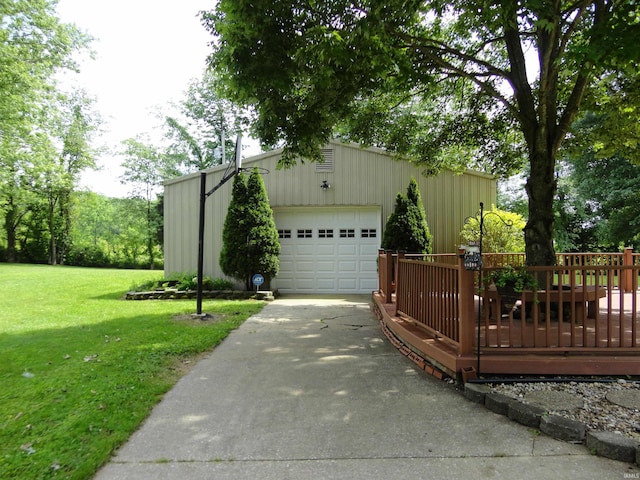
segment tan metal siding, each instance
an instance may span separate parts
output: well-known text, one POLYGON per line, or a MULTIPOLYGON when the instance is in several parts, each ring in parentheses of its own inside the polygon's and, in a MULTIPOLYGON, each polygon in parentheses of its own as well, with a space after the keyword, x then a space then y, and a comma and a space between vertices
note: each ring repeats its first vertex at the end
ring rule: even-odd
MULTIPOLYGON (((496 202, 496 181, 488 175, 469 173, 460 175, 444 172, 436 177, 423 177, 420 168, 403 161, 395 161, 381 150, 360 148, 355 145, 332 142, 329 147, 334 149, 334 172, 317 172, 313 163, 301 163, 290 169, 277 169, 278 151, 266 153, 246 160, 242 164, 247 169, 254 165, 267 169, 271 172, 263 178, 272 207, 301 206, 380 206, 382 214, 381 222, 383 226, 393 210, 397 192, 404 193, 412 176, 418 181, 429 227, 434 238, 434 253, 455 252, 459 241, 459 234, 466 218, 476 214, 482 201, 488 209, 496 202), (319 187, 324 179, 332 186, 327 192, 319 187)), ((197 245, 200 174, 193 174, 165 183, 165 272, 195 271, 197 263, 197 245)), ((206 200, 205 273, 214 277, 223 276, 218 265, 219 254, 222 244, 222 230, 231 194, 232 179, 206 200)), ((225 169, 220 166, 207 172, 207 191, 220 181, 225 169)))

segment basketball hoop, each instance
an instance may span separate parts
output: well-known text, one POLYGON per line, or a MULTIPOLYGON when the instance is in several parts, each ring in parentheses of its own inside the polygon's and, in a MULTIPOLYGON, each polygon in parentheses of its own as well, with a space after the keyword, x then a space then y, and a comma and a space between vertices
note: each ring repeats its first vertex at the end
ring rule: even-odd
POLYGON ((199 223, 198 242, 197 287, 196 315, 202 315, 203 262, 204 256, 204 238, 205 216, 205 200, 232 178, 245 169, 247 171, 256 169, 260 175, 269 174, 269 170, 262 167, 251 167, 246 169, 242 167, 241 148, 241 141, 242 137, 238 133, 233 161, 234 169, 231 168, 231 163, 228 164, 222 178, 219 183, 207 192, 206 189, 206 172, 200 171, 200 204, 199 223))

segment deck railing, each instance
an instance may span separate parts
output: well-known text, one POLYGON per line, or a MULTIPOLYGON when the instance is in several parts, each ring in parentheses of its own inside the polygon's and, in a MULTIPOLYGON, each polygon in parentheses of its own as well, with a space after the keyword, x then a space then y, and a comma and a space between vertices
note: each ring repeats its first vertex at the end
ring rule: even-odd
POLYGON ((458 347, 460 330, 459 317, 459 274, 458 267, 450 264, 425 261, 407 261, 400 259, 398 267, 398 284, 399 288, 396 293, 397 310, 400 314, 405 315, 415 320, 431 333, 445 339, 458 347), (408 284, 411 288, 403 288, 408 284))
POLYGON ((505 302, 494 286, 485 286, 481 291, 480 304, 479 327, 482 349, 562 349, 566 352, 574 351, 586 352, 605 348, 626 349, 640 346, 638 278, 640 266, 574 266, 532 267, 526 269, 537 277, 539 283, 537 289, 519 293, 514 301, 505 302), (626 276, 631 277, 627 292, 619 286, 626 276))
MULTIPOLYGON (((477 350, 478 338, 483 352, 558 353, 591 353, 608 351, 640 353, 640 292, 638 286, 640 271, 640 256, 628 250, 623 253, 587 254, 559 254, 557 267, 526 267, 538 280, 537 290, 521 292, 514 302, 506 303, 496 288, 482 285, 478 272, 465 270, 461 259, 458 255, 425 256, 417 260, 405 255, 380 252, 380 290, 391 292, 388 275, 393 272, 393 288, 398 315, 406 317, 437 339, 445 341, 463 355, 477 350)), ((525 257, 519 254, 501 255, 484 255, 483 279, 489 271, 507 264, 522 265, 525 257)))

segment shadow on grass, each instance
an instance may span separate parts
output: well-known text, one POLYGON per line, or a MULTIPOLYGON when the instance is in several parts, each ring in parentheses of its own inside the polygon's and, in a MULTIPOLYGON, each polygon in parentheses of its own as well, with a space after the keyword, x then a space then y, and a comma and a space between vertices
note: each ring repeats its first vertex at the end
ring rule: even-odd
POLYGON ((0 478, 46 478, 53 470, 65 472, 65 478, 89 478, 129 436, 148 415, 153 407, 184 371, 180 362, 211 349, 241 323, 236 319, 212 323, 175 322, 167 313, 123 317, 89 325, 0 334, 0 378, 3 386, 0 395, 0 417, 4 423, 0 433, 0 478))

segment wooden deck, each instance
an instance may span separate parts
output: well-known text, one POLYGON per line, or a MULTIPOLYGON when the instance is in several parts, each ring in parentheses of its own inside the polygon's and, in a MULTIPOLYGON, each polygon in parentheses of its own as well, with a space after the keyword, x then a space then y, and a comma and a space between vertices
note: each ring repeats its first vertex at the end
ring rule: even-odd
MULTIPOLYGON (((553 321, 545 328, 535 326, 530 320, 514 319, 512 314, 502 317, 500 321, 480 329, 480 375, 491 374, 580 375, 640 375, 640 352, 637 346, 619 344, 621 338, 630 338, 631 332, 635 330, 636 340, 640 345, 640 319, 631 320, 631 311, 621 323, 609 326, 605 315, 599 314, 598 319, 590 318, 582 325, 553 321), (597 341, 596 330, 605 330, 610 328, 608 338, 597 341), (572 338, 578 339, 571 345, 572 338)), ((428 331, 413 319, 397 314, 395 303, 384 303, 384 297, 374 292, 373 298, 380 321, 407 347, 433 365, 455 378, 463 369, 478 372, 478 358, 476 344, 471 354, 461 355, 454 344, 428 331)), ((626 302, 631 305, 631 299, 627 297, 626 302)), ((634 294, 630 293, 622 295, 629 297, 634 294)), ((635 295, 640 303, 640 294, 635 295)), ((605 303, 606 299, 601 299, 599 303, 605 303)))

